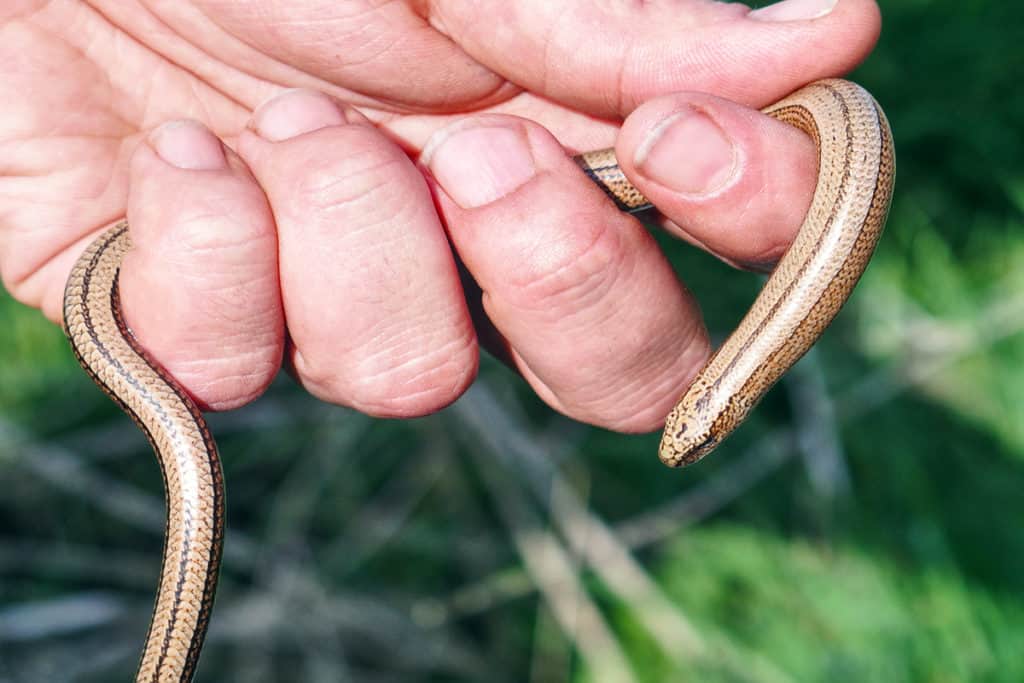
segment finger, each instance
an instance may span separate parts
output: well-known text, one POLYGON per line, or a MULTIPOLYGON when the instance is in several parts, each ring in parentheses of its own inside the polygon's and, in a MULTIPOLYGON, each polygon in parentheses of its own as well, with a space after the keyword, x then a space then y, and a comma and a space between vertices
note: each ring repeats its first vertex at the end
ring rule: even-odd
POLYGON ((626 120, 616 146, 619 162, 629 177, 671 222, 668 226, 678 234, 735 265, 756 270, 769 270, 791 243, 809 207, 816 182, 817 154, 811 139, 793 127, 758 112, 710 95, 690 93, 662 97, 643 105, 626 120))
POLYGON ((283 345, 283 323, 276 264, 276 239, 267 201, 244 164, 205 128, 196 122, 178 121, 161 126, 139 148, 132 159, 128 216, 134 248, 123 260, 120 292, 127 323, 146 349, 205 407, 220 410, 236 407, 254 399, 266 388, 280 367, 283 345))
POLYGON ((567 156, 556 140, 542 128, 523 119, 494 115, 472 118, 436 133, 422 157, 436 180, 438 200, 455 248, 483 291, 483 309, 504 338, 512 361, 538 394, 552 406, 577 419, 627 432, 658 428, 675 399, 708 354, 708 342, 697 307, 680 284, 652 238, 635 219, 619 212, 567 156))
POLYGON ((432 3, 436 25, 441 27, 474 58, 523 87, 604 116, 623 116, 651 97, 677 91, 707 91, 752 106, 764 106, 814 79, 846 73, 862 60, 874 46, 880 30, 880 16, 874 0, 788 0, 754 11, 742 4, 693 0, 665 3, 526 0, 512 3, 500 0, 467 3, 454 1, 432 3), (502 31, 480 31, 480 25, 502 26, 502 31))
MULTIPOLYGON (((373 0, 348 0, 341 2, 274 3, 263 0, 197 0, 203 15, 252 50, 245 61, 258 60, 262 65, 254 72, 279 74, 281 82, 295 82, 295 69, 347 90, 346 98, 361 104, 383 104, 398 110, 443 112, 478 106, 500 100, 516 90, 496 74, 467 55, 460 47, 431 27, 427 18, 417 11, 421 3, 396 2, 384 3, 373 0), (295 21, 302 16, 317 20, 295 21), (294 69, 282 69, 282 62, 294 69)), ((219 38, 218 52, 224 51, 224 41, 219 38)))
POLYGON ((356 112, 312 91, 289 91, 255 113, 252 128, 240 137, 240 149, 271 201, 280 239, 280 270, 288 328, 293 347, 290 358, 300 382, 318 397, 380 416, 415 416, 435 411, 457 398, 474 378, 478 360, 476 339, 459 283, 456 266, 424 179, 408 157, 356 112))

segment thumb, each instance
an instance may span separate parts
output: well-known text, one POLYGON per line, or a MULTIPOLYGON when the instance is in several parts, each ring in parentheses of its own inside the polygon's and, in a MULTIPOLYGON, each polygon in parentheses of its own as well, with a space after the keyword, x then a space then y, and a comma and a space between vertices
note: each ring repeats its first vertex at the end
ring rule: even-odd
POLYGON ((841 75, 856 66, 872 50, 880 30, 879 12, 874 0, 787 0, 753 11, 744 4, 688 0, 666 3, 617 1, 597 3, 586 0, 522 0, 514 3, 503 0, 448 0, 436 3, 436 24, 477 60, 522 87, 601 116, 622 117, 653 96, 682 91, 708 92, 749 106, 762 107, 814 79, 841 75), (501 26, 501 31, 481 31, 480 26, 501 26))

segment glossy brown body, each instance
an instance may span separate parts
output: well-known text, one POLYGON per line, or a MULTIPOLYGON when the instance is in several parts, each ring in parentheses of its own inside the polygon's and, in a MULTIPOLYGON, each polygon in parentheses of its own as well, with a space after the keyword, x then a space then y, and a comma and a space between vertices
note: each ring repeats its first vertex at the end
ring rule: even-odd
MULTIPOLYGON (((884 225, 892 189, 894 156, 888 123, 870 95, 850 82, 831 80, 812 84, 764 111, 809 133, 819 148, 818 184, 812 205, 794 243, 777 266, 741 324, 703 368, 668 416, 659 455, 668 465, 681 466, 701 458, 738 426, 765 392, 816 341, 843 304, 865 268, 884 225)), ((68 279, 64 303, 64 327, 79 360, 94 381, 134 419, 152 444, 163 473, 167 503, 167 523, 163 564, 154 612, 136 680, 141 683, 185 683, 192 678, 210 618, 220 561, 224 526, 224 488, 216 446, 198 408, 179 385, 139 346, 120 315, 118 287, 119 264, 131 245, 126 221, 101 234, 80 258, 68 279)), ((647 207, 647 199, 625 178, 610 149, 579 156, 578 164, 625 211, 647 207)))
POLYGON ((191 680, 207 629, 217 581, 223 537, 224 491, 221 468, 215 444, 201 413, 182 388, 141 349, 122 320, 119 307, 118 276, 122 256, 130 247, 127 223, 122 222, 102 234, 78 260, 68 280, 64 303, 64 328, 79 361, 96 383, 131 416, 152 444, 163 474, 167 507, 167 518, 163 562, 155 606, 136 679, 138 683, 185 683, 191 680))
MULTIPOLYGON (((668 416, 659 451, 660 459, 669 466, 687 466, 710 452, 743 421, 762 396, 819 338, 848 298, 867 265, 883 229, 890 204, 894 177, 894 152, 889 125, 873 97, 857 85, 840 79, 815 82, 762 111, 807 133, 816 142, 819 158, 818 181, 812 204, 793 243, 773 271, 746 316, 695 377, 668 416)), ((634 211, 650 206, 642 195, 618 168, 612 149, 580 155, 576 160, 622 209, 634 211)))

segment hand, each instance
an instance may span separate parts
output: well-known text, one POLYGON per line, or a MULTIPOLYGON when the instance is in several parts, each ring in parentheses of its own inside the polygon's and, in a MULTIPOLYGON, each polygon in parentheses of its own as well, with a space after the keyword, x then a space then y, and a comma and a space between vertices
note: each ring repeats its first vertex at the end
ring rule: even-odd
POLYGON ((580 420, 626 431, 654 429, 709 351, 699 312, 640 223, 617 212, 563 153, 615 145, 626 169, 666 216, 667 229, 735 264, 758 267, 773 262, 792 238, 810 201, 815 171, 813 148, 798 132, 751 111, 814 79, 844 73, 868 54, 880 27, 872 0, 842 0, 828 13, 828 0, 791 0, 759 10, 704 0, 651 3, 527 0, 344 1, 196 0, 192 2, 8 0, 0 11, 3 111, 0 117, 0 272, 10 293, 58 321, 63 284, 74 260, 98 231, 127 213, 136 245, 122 269, 122 302, 130 325, 145 346, 208 408, 227 409, 250 401, 265 389, 285 357, 299 381, 318 397, 377 415, 420 416, 453 401, 476 376, 478 338, 506 357, 549 404, 580 420), (483 291, 484 316, 470 316, 452 248, 483 291))

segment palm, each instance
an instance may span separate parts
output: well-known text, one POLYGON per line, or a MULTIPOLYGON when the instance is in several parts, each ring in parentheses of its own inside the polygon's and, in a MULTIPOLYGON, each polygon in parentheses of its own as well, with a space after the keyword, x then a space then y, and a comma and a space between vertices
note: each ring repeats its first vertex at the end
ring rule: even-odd
POLYGON ((804 22, 795 27, 747 21, 743 4, 693 0, 670 3, 593 3, 588 0, 496 2, 317 0, 284 3, 267 0, 194 0, 185 3, 150 0, 7 0, 0 8, 0 57, 5 63, 0 79, 8 104, 0 117, 0 144, 5 172, 0 178, 0 271, 9 292, 58 321, 61 290, 72 261, 95 232, 126 213, 130 159, 142 136, 168 119, 197 118, 231 146, 256 106, 285 87, 319 89, 356 106, 415 155, 434 129, 454 116, 490 109, 526 116, 549 128, 566 147, 578 150, 611 144, 619 119, 653 94, 699 89, 753 105, 764 105, 806 80, 842 72, 864 55, 874 41, 872 0, 848 0, 842 4, 850 21, 866 29, 846 33, 844 50, 832 50, 833 33, 804 22), (781 61, 787 68, 765 71, 765 60, 781 61))
MULTIPOLYGON (((149 30, 153 17, 141 7, 119 8, 109 22, 84 6, 55 8, 36 1, 10 12, 5 24, 17 37, 2 48, 6 63, 31 53, 32 63, 5 70, 0 81, 10 92, 30 94, 22 98, 23 108, 8 115, 0 137, 18 139, 4 152, 10 175, 31 180, 6 193, 1 209, 18 229, 18 260, 4 266, 7 287, 26 303, 43 307, 49 317, 58 319, 56 290, 85 239, 126 212, 127 164, 140 136, 168 119, 189 118, 200 120, 229 143, 246 124, 253 107, 283 87, 316 87, 360 105, 366 113, 416 151, 434 128, 455 114, 495 107, 529 116, 556 128, 575 130, 573 143, 609 142, 611 127, 595 124, 580 128, 578 114, 520 92, 480 65, 439 55, 441 63, 421 64, 422 72, 400 79, 372 78, 373 73, 400 73, 415 67, 401 50, 349 68, 317 61, 285 46, 277 56, 224 36, 223 29, 183 5, 161 8, 161 19, 176 30, 149 30), (310 64, 303 69, 283 62, 285 58, 310 64), (449 84, 454 76, 462 84, 455 89, 449 84)), ((264 23, 241 20, 228 26, 232 32, 255 45, 269 39, 264 23)), ((424 24, 412 40, 427 49, 439 45, 442 52, 447 40, 424 24)), ((323 38, 312 24, 291 34, 287 45, 310 45, 323 38)), ((449 42, 448 56, 462 55, 449 42)), ((336 40, 344 42, 343 26, 336 40)))

